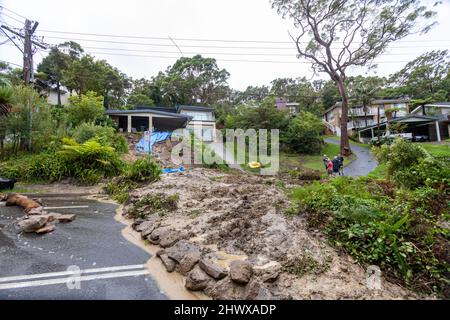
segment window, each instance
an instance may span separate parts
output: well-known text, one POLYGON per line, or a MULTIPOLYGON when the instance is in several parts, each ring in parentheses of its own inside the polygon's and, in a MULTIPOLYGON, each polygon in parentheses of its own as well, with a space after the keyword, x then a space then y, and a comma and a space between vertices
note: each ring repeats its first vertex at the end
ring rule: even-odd
POLYGON ((205 121, 212 120, 212 113, 210 112, 188 111, 184 111, 183 114, 193 117, 193 120, 205 121))

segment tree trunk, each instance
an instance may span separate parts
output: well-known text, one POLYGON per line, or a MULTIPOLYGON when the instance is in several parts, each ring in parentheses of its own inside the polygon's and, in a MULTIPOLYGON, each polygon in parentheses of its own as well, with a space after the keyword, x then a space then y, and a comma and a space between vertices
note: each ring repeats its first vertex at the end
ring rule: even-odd
POLYGON ((369 126, 368 125, 367 120, 367 108, 364 104, 363 108, 364 112, 365 127, 369 126))
POLYGON ((379 142, 380 139, 380 108, 378 105, 377 110, 377 138, 379 142))
POLYGON ((58 106, 61 106, 62 105, 61 100, 60 84, 60 83, 58 80, 56 84, 57 88, 57 102, 58 106))
POLYGON ((343 79, 340 77, 336 80, 335 80, 342 99, 341 124, 340 123, 341 128, 340 151, 341 155, 348 156, 352 154, 350 146, 348 132, 347 128, 348 124, 348 113, 349 101, 347 93, 345 88, 343 79))

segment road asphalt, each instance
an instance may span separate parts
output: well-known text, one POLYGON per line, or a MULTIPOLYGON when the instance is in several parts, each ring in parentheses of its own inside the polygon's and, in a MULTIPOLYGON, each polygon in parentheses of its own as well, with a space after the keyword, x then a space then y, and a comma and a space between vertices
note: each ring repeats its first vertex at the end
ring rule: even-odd
POLYGON ((135 300, 156 299, 167 299, 166 295, 160 291, 156 282, 150 276, 147 269, 142 266, 151 258, 148 253, 122 237, 121 231, 125 226, 114 219, 116 205, 87 199, 79 195, 60 194, 56 195, 39 195, 45 207, 57 207, 46 211, 52 212, 76 214, 76 220, 66 224, 57 224, 55 231, 42 235, 22 233, 17 230, 14 222, 24 214, 18 207, 7 207, 0 203, 0 299, 75 299, 90 300, 131 299, 135 300))

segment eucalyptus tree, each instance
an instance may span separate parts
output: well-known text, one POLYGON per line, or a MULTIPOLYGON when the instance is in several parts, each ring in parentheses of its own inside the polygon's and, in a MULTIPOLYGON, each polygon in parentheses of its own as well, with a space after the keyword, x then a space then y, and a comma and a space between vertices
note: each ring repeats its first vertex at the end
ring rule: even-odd
MULTIPOLYGON (((297 47, 298 57, 305 58, 309 61, 316 72, 324 72, 332 79, 338 88, 342 101, 341 128, 341 139, 340 146, 342 154, 351 154, 347 129, 349 98, 345 83, 348 69, 354 67, 374 66, 374 59, 384 52, 392 42, 402 39, 413 33, 420 32, 426 32, 434 25, 433 18, 436 13, 430 9, 419 0, 272 0, 272 5, 281 16, 293 19, 294 25, 298 30, 297 34, 291 36, 297 47)), ((439 2, 435 2, 430 5, 435 6, 439 2)))

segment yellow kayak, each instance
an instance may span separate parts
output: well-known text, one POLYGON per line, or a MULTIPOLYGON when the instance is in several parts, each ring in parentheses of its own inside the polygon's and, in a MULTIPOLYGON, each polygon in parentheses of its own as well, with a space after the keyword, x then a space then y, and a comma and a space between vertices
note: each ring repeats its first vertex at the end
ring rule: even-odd
POLYGON ((258 168, 262 167, 261 166, 261 163, 259 162, 254 161, 249 163, 248 162, 248 166, 253 169, 258 168))

